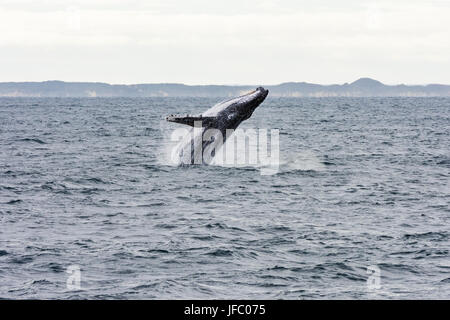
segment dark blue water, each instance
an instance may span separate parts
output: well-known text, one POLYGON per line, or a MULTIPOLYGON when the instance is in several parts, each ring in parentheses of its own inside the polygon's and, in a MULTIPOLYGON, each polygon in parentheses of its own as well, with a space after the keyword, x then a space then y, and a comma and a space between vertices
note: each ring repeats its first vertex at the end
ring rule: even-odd
POLYGON ((0 298, 138 298, 278 298, 285 299, 362 298, 450 298, 450 98, 346 98, 278 99, 269 97, 241 127, 280 129, 281 168, 279 174, 263 177, 258 169, 214 166, 176 167, 167 162, 168 133, 178 126, 161 121, 168 113, 201 113, 215 103, 216 99, 149 98, 145 99, 0 98, 0 298), (71 264, 81 267, 81 290, 71 290, 66 287, 67 269, 71 264), (367 287, 369 265, 380 269, 380 289, 367 287))

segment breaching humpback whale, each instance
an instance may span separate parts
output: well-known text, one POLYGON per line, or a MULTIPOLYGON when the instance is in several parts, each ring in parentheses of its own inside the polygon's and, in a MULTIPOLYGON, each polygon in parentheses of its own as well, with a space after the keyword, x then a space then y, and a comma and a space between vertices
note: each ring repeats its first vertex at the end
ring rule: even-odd
POLYGON ((201 114, 193 116, 189 115, 182 116, 178 115, 171 115, 165 118, 168 121, 187 125, 192 127, 189 131, 184 133, 182 139, 178 145, 173 149, 172 156, 172 161, 178 164, 204 164, 210 163, 216 152, 223 144, 228 137, 227 129, 235 129, 245 120, 249 119, 257 107, 264 101, 269 91, 259 86, 257 89, 244 95, 220 102, 201 114))

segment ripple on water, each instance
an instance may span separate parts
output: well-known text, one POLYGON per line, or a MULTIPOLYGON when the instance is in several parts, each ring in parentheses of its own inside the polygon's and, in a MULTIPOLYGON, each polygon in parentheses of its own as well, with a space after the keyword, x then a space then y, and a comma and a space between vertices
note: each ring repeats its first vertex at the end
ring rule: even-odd
POLYGON ((53 99, 21 98, 9 99, 0 97, 0 225, 1 298, 93 299, 98 298, 142 299, 243 298, 267 299, 332 298, 371 298, 366 285, 368 266, 379 266, 382 279, 382 298, 448 298, 450 290, 449 271, 448 192, 449 144, 448 126, 450 98, 268 98, 241 128, 270 128, 275 122, 280 131, 280 164, 278 174, 262 176, 259 168, 250 166, 241 168, 213 166, 175 167, 163 160, 175 124, 159 122, 169 113, 200 113, 218 101, 207 98, 57 98, 53 99), (65 291, 66 271, 69 265, 80 265, 83 291, 65 291))

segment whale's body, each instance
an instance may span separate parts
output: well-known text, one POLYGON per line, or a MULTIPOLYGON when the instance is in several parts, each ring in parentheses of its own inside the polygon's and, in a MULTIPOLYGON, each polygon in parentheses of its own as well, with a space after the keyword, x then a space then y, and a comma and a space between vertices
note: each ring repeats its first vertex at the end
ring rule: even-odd
POLYGON ((193 164, 201 164, 208 163, 214 157, 215 151, 219 149, 227 139, 227 129, 235 129, 244 121, 250 118, 256 108, 264 101, 268 94, 268 90, 261 87, 247 94, 231 99, 220 102, 201 114, 194 116, 168 116, 165 120, 188 125, 192 127, 186 133, 178 144, 173 150, 172 155, 172 161, 176 164, 182 164, 186 165, 193 164), (215 149, 208 153, 210 159, 205 159, 204 151, 209 149, 215 149))

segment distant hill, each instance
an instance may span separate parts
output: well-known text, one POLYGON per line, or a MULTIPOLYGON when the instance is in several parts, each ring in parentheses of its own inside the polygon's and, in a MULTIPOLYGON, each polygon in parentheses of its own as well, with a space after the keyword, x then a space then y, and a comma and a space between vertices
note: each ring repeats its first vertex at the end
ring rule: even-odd
MULTIPOLYGON (((255 85, 232 86, 222 85, 208 85, 160 84, 113 85, 106 83, 88 82, 43 81, 45 82, 0 82, 0 96, 17 97, 195 97, 223 97, 239 95, 255 88, 255 85)), ((272 86, 264 86, 270 90, 270 95, 274 97, 335 97, 339 96, 354 97, 412 96, 416 97, 439 96, 450 96, 450 85, 431 84, 427 85, 386 85, 376 80, 368 78, 361 78, 349 84, 322 85, 303 82, 290 82, 272 86)))

